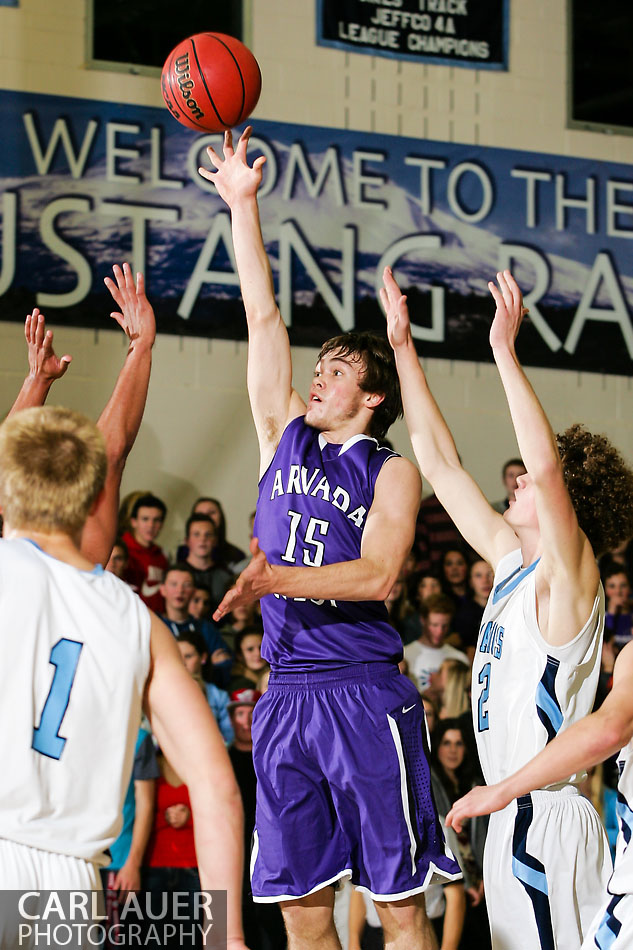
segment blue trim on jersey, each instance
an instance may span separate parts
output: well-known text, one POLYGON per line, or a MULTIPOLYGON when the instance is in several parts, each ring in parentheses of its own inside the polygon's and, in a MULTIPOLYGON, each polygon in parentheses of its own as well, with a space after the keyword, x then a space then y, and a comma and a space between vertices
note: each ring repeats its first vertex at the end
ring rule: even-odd
POLYGON ((494 588, 492 604, 495 604, 502 599, 514 591, 522 581, 526 577, 535 569, 540 560, 540 557, 526 568, 520 567, 514 571, 494 588))
POLYGON ((608 906, 603 919, 595 934, 594 943, 599 950, 608 950, 612 947, 620 932, 622 923, 614 917, 614 911, 617 905, 622 899, 624 895, 618 895, 613 897, 608 906))
POLYGON ((547 880, 543 864, 527 851, 527 834, 533 818, 533 809, 531 795, 527 794, 517 800, 517 813, 514 827, 512 849, 512 868, 514 876, 520 881, 532 902, 541 950, 555 950, 555 945, 548 894, 547 880))
POLYGON ((620 824, 620 829, 626 845, 628 846, 630 842, 633 829, 633 812, 622 792, 618 790, 617 794, 616 809, 616 816, 620 824))
POLYGON ((564 720, 561 708, 556 695, 555 686, 556 677, 560 664, 557 659, 548 655, 545 669, 542 677, 537 686, 535 699, 538 717, 548 732, 548 742, 552 740, 559 732, 564 720))
MULTIPOLYGON (((40 545, 30 538, 21 538, 33 546, 41 553, 56 560, 60 560, 42 549, 40 545)), ((90 573, 99 576, 105 573, 104 569, 101 564, 97 564, 89 571, 82 571, 82 569, 77 569, 84 573, 90 573)), ((69 562, 61 562, 65 564, 69 562)))

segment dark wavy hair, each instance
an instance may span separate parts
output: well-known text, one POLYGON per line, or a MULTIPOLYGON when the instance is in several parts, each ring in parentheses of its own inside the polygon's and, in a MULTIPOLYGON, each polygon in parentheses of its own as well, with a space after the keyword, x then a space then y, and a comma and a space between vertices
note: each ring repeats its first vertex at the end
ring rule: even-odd
POLYGON ((357 359, 363 363, 364 371, 359 384, 362 391, 383 396, 383 400, 373 412, 370 427, 370 435, 379 440, 383 439, 391 425, 403 414, 400 386, 393 351, 386 338, 367 332, 350 332, 329 339, 324 343, 318 356, 317 362, 326 355, 336 351, 342 356, 357 359))
POLYGON ((469 758, 468 746, 464 722, 456 718, 438 719, 432 735, 431 748, 431 763, 432 767, 445 789, 452 803, 458 797, 468 792, 472 786, 473 780, 477 773, 469 758), (464 745, 464 758, 460 766, 454 771, 458 784, 458 791, 456 795, 451 781, 444 769, 438 757, 438 750, 446 732, 452 730, 459 731, 464 745))
POLYGON ((633 535, 633 471, 626 463, 620 453, 605 436, 591 433, 578 423, 556 436, 562 464, 565 483, 573 504, 580 528, 584 531, 597 557, 633 535))

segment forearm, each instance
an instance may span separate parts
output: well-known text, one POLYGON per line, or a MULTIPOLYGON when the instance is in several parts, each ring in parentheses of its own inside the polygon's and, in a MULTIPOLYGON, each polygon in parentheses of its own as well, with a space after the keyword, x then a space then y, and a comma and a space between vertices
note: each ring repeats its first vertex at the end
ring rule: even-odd
POLYGON ((553 431, 545 413, 525 373, 518 360, 514 347, 500 346, 493 349, 493 354, 506 396, 521 456, 528 471, 534 479, 538 479, 541 473, 550 471, 560 465, 560 460, 553 431))
POLYGON ((49 391, 54 380, 51 378, 46 378, 29 374, 25 379, 18 395, 13 405, 8 414, 9 417, 14 413, 23 409, 37 407, 44 405, 49 391))
POLYGON ((279 319, 275 298, 271 268, 265 249, 261 230, 258 205, 256 196, 249 196, 238 201, 231 207, 233 241, 236 261, 247 319, 250 328, 260 320, 274 318, 279 319))
POLYGON ((405 417, 416 457, 422 473, 434 487, 441 471, 447 466, 460 466, 458 455, 452 435, 431 392, 425 375, 419 361, 412 337, 409 335, 405 344, 398 346, 394 349, 396 364, 400 381, 405 417))
POLYGON ((111 396, 96 424, 105 437, 109 464, 123 466, 139 430, 145 406, 150 376, 152 359, 151 344, 140 340, 135 340, 130 345, 123 365, 111 396))
POLYGON ((271 565, 271 573, 264 593, 273 593, 292 598, 296 597, 318 600, 367 601, 384 600, 392 586, 399 571, 399 566, 367 557, 362 557, 351 561, 332 564, 314 568, 304 567, 288 567, 277 565, 271 565))
POLYGON ((188 787, 192 809, 197 856, 202 888, 227 891, 228 923, 228 937, 238 942, 242 935, 241 908, 243 853, 243 814, 240 794, 229 757, 206 699, 183 665, 170 633, 160 619, 152 614, 152 650, 153 668, 146 696, 146 703, 153 731, 166 758, 188 787))
POLYGON ((194 834, 201 888, 205 890, 219 890, 227 892, 227 939, 239 939, 242 935, 241 905, 244 845, 243 814, 241 799, 236 783, 219 782, 217 773, 202 780, 192 781, 188 786, 194 817, 194 834))
POLYGON ((521 769, 499 784, 498 788, 504 800, 509 802, 531 791, 566 780, 571 776, 601 762, 621 749, 631 737, 616 717, 600 711, 584 718, 559 735, 521 769))
MULTIPOLYGON (((139 868, 141 867, 153 825, 154 809, 154 781, 142 783, 143 785, 149 786, 145 795, 136 794, 135 813, 130 849, 126 863, 130 862, 139 868)), ((137 789, 141 783, 137 782, 135 785, 137 789)))

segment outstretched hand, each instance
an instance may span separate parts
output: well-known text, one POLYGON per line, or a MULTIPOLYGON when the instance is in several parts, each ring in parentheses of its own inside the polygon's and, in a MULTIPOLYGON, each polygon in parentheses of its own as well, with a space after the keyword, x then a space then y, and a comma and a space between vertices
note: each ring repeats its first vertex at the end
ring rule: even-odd
POLYGON ((379 291, 380 299, 386 315, 388 340, 393 348, 404 345, 411 336, 410 325, 406 296, 402 294, 390 268, 386 266, 383 272, 383 286, 379 291))
POLYGON ((223 160, 211 146, 206 149, 211 163, 218 169, 214 172, 203 167, 198 169, 200 175, 214 184, 223 199, 231 208, 238 200, 255 196, 262 182, 262 169, 266 160, 265 156, 259 156, 250 167, 247 161, 247 146, 252 133, 252 127, 248 126, 241 135, 236 148, 234 150, 231 130, 225 132, 223 144, 223 160))
POLYGON ((461 832, 463 823, 468 818, 482 815, 486 815, 499 810, 507 806, 511 800, 501 789, 500 784, 488 786, 477 786, 453 804, 446 818, 446 826, 454 829, 457 833, 461 832))
POLYGON ((36 308, 26 317, 25 326, 25 336, 28 348, 29 375, 34 378, 39 377, 51 382, 62 377, 65 373, 73 357, 67 354, 58 359, 53 348, 53 330, 46 330, 44 315, 36 308))
POLYGON ((493 349, 504 346, 513 348, 523 318, 529 311, 524 306, 521 292, 509 269, 497 274, 498 288, 492 280, 487 284, 496 304, 496 313, 490 331, 490 344, 493 349))
POLYGON ((250 549, 253 556, 247 567, 239 576, 235 584, 225 595, 213 615, 213 619, 217 622, 236 607, 250 604, 258 600, 266 594, 273 592, 272 581, 272 569, 264 553, 259 547, 257 538, 253 538, 250 544, 250 549))
POLYGON ((122 268, 115 264, 113 270, 115 281, 108 277, 103 280, 121 312, 111 312, 110 317, 116 320, 132 344, 138 342, 151 347, 154 342, 156 334, 156 323, 153 309, 146 296, 145 291, 144 278, 141 273, 137 273, 135 283, 129 263, 124 263, 122 268))

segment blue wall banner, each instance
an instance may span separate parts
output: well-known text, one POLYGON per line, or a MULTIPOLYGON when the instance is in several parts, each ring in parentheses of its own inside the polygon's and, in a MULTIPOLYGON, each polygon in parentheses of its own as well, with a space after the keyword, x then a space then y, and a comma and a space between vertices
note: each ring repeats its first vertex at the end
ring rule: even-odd
POLYGON ((509 0, 317 0, 317 44, 347 51, 414 61, 475 68, 504 70, 508 68, 509 0))
MULTIPOLYGON (((494 308, 486 284, 498 270, 511 266, 522 288, 530 312, 518 343, 526 364, 631 375, 633 366, 633 167, 552 155, 262 121, 256 123, 249 156, 266 155, 260 201, 262 227, 280 305, 293 344, 317 346, 331 335, 354 328, 385 330, 377 295, 384 266, 390 265, 408 298, 419 353, 445 359, 489 360, 488 330, 494 308)), ((0 91, 3 146, 0 152, 0 319, 21 320, 36 305, 55 323, 93 327, 110 325, 111 302, 102 282, 114 262, 125 260, 144 273, 161 332, 244 340, 246 329, 233 255, 229 212, 212 185, 197 175, 209 143, 220 146, 221 136, 201 136, 180 127, 164 109, 0 91)))

